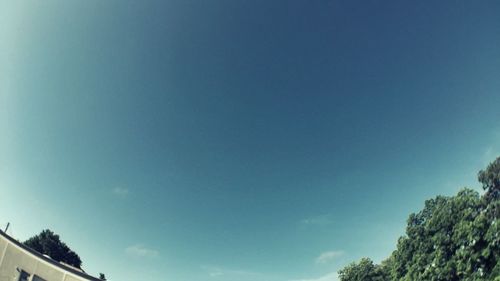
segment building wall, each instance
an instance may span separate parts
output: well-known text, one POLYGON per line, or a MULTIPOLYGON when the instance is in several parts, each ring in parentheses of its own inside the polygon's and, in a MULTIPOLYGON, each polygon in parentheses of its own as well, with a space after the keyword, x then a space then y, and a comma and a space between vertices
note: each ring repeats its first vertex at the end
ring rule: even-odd
POLYGON ((30 274, 29 281, 35 280, 40 281, 93 281, 99 280, 85 274, 78 274, 65 269, 66 267, 58 264, 58 263, 47 258, 36 255, 24 248, 20 245, 9 240, 1 234, 0 236, 0 281, 19 281, 21 270, 22 270, 30 274), (34 278, 35 276, 39 278, 34 278))

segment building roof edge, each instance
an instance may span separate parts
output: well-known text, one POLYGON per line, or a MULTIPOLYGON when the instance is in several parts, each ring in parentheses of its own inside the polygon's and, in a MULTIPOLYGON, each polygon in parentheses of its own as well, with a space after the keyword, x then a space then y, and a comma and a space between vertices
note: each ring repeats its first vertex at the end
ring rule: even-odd
POLYGON ((18 247, 39 259, 40 259, 46 262, 72 274, 85 279, 93 281, 103 281, 100 279, 92 276, 80 271, 73 269, 62 264, 57 261, 50 258, 28 247, 22 243, 7 234, 0 229, 0 235, 13 244, 18 247))

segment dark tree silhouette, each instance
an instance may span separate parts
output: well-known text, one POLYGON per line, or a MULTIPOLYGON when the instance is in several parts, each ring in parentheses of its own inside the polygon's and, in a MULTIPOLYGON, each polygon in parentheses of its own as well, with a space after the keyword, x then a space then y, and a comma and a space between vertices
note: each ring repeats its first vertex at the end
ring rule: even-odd
POLYGON ((60 240, 59 235, 55 234, 53 231, 46 229, 39 234, 31 238, 24 242, 25 245, 38 252, 49 256, 53 259, 59 262, 63 262, 72 266, 79 268, 81 268, 82 262, 79 256, 73 251, 63 242, 60 240))

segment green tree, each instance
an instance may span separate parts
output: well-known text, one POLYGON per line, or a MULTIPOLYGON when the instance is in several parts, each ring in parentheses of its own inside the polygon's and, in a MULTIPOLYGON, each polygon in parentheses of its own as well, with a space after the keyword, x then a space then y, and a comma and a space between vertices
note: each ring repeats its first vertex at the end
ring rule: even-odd
POLYGON ((393 254, 394 262, 392 276, 394 280, 437 280, 447 281, 468 279, 469 280, 480 280, 487 275, 488 269, 485 263, 486 255, 484 251, 488 245, 485 236, 489 226, 483 215, 481 199, 478 193, 468 189, 463 189, 457 196, 449 197, 440 196, 426 201, 424 209, 418 213, 410 215, 405 236, 399 239, 397 249, 393 254))
POLYGON ((396 249, 389 258, 379 266, 374 264, 368 259, 362 259, 358 264, 354 263, 339 271, 341 281, 381 280, 414 281, 420 280, 443 281, 456 281, 460 280, 483 281, 489 280, 500 281, 500 230, 499 226, 500 194, 500 158, 497 158, 486 170, 479 172, 478 180, 482 183, 485 193, 482 197, 478 192, 468 189, 463 189, 455 196, 448 197, 440 196, 426 201, 424 207, 420 212, 410 215, 407 222, 406 235, 399 238, 396 249))
POLYGON ((41 233, 31 238, 24 242, 25 245, 38 252, 49 256, 53 259, 59 262, 63 262, 76 267, 81 268, 82 261, 78 255, 68 247, 65 243, 60 240, 59 236, 50 230, 47 229, 42 231, 41 233))
POLYGON ((372 260, 368 258, 363 258, 357 263, 352 263, 344 268, 338 272, 340 280, 343 281, 382 281, 389 280, 389 275, 382 266, 374 264, 372 260))
POLYGON ((500 156, 496 160, 489 164, 486 170, 481 170, 478 175, 478 181, 483 184, 483 189, 486 190, 486 197, 491 200, 499 199, 500 195, 500 156))
POLYGON ((482 215, 485 223, 489 225, 488 229, 484 235, 487 246, 484 251, 486 256, 485 261, 486 266, 491 272, 491 277, 496 276, 494 280, 496 281, 500 281, 500 229, 499 225, 500 213, 500 156, 496 160, 489 164, 487 168, 479 172, 478 179, 482 184, 483 188, 486 192, 483 199, 484 206, 482 215))

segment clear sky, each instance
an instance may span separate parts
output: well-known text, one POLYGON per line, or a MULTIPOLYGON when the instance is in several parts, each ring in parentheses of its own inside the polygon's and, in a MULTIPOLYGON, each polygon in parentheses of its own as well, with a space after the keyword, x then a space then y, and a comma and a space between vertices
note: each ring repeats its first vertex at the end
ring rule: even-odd
POLYGON ((245 281, 336 280, 336 271, 348 263, 366 255, 378 262, 394 250, 397 238, 404 232, 407 215, 422 208, 424 200, 440 194, 452 195, 464 186, 479 188, 475 173, 500 154, 500 1, 233 1, 130 1, 126 0, 38 1, 0 0, 0 224, 13 223, 9 234, 23 240, 47 227, 55 231, 82 257, 84 269, 93 275, 104 272, 111 281, 161 280, 190 281, 245 281))

